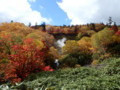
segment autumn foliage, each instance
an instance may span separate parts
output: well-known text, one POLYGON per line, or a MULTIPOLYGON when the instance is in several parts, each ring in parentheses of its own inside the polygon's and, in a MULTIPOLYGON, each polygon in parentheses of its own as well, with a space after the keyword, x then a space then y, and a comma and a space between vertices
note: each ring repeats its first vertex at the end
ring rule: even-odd
POLYGON ((24 40, 24 45, 18 45, 20 44, 12 46, 12 50, 14 53, 15 54, 11 54, 10 57, 10 62, 7 66, 6 70, 5 71, 5 79, 7 80, 11 80, 13 82, 23 81, 29 74, 42 71, 52 71, 52 69, 47 67, 46 69, 46 66, 44 65, 45 55, 46 51, 47 53, 48 48, 46 47, 42 49, 36 48, 36 46, 33 41, 34 40, 29 38, 24 40))
MULTIPOLYGON (((27 34, 27 36, 34 31, 31 29, 22 24, 18 23, 3 23, 0 27, 0 74, 2 77, 0 76, 0 80, 2 80, 1 83, 4 79, 4 81, 9 81, 13 83, 23 81, 26 77, 32 73, 35 73, 43 71, 53 71, 53 70, 50 66, 46 66, 44 61, 45 61, 47 53, 49 52, 49 46, 47 44, 48 39, 46 35, 46 38, 42 37, 43 38, 35 36, 38 38, 28 37, 26 37, 27 34)), ((47 34, 47 33, 40 31, 40 32, 37 30, 33 32, 37 32, 41 35, 47 34)), ((50 44, 54 43, 52 42, 52 40, 50 44)), ((51 37, 50 34, 49 36, 51 37)))
POLYGON ((113 27, 111 28, 107 27, 103 24, 90 24, 86 25, 58 26, 47 26, 45 32, 42 31, 41 28, 36 28, 36 29, 28 27, 23 24, 19 23, 4 23, 0 24, 0 77, 1 83, 3 80, 8 82, 9 81, 13 83, 19 82, 25 80, 30 74, 39 72, 44 71, 53 71, 52 67, 53 68, 55 68, 55 62, 54 64, 55 59, 59 60, 60 64, 60 68, 69 67, 75 67, 76 65, 80 66, 81 65, 82 66, 90 64, 95 65, 99 63, 99 61, 103 60, 103 58, 106 58, 113 54, 118 54, 119 56, 120 46, 120 31, 118 27, 113 27), (55 39, 53 35, 62 35, 60 34, 67 35, 71 35, 71 39, 67 40, 64 46, 60 49, 62 49, 59 54, 59 49, 55 49, 58 47, 56 46, 55 45, 55 39), (72 38, 72 34, 76 34, 77 39, 72 38))

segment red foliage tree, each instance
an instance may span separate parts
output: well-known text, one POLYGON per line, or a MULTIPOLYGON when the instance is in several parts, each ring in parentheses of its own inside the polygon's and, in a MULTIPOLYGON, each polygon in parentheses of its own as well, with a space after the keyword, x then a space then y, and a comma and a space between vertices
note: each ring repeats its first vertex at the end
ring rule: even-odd
POLYGON ((12 49, 14 53, 15 54, 11 54, 10 57, 10 62, 7 67, 5 71, 5 80, 9 80, 13 82, 13 83, 16 82, 23 81, 29 74, 42 71, 52 71, 54 70, 49 67, 50 66, 46 66, 44 65, 44 61, 46 53, 48 50, 48 48, 46 47, 42 49, 37 48, 35 44, 33 39, 26 39, 25 41, 24 39, 24 43, 23 45, 17 44, 19 45, 14 45, 12 48, 12 49))
POLYGON ((120 31, 118 31, 114 34, 116 35, 120 35, 120 31))
POLYGON ((114 25, 110 28, 116 32, 118 31, 118 28, 115 22, 114 21, 114 25))

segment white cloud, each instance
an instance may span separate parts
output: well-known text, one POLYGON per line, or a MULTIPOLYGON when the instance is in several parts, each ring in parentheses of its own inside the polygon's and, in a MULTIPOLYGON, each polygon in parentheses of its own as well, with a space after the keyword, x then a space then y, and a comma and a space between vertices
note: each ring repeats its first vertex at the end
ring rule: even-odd
POLYGON ((30 2, 36 2, 36 0, 27 0, 30 2))
POLYGON ((24 23, 25 23, 27 26, 30 21, 33 26, 37 21, 38 24, 44 21, 47 23, 48 23, 52 20, 47 18, 42 17, 41 13, 37 11, 33 10, 32 9, 30 6, 30 2, 29 4, 28 0, 0 0, 0 22, 10 22, 11 20, 24 23))
POLYGON ((120 0, 62 0, 61 2, 57 2, 58 6, 66 13, 69 19, 71 19, 71 24, 84 24, 92 22, 102 22, 106 23, 108 19, 109 16, 113 17, 113 21, 116 21, 119 25, 120 23, 120 7, 119 3, 120 5, 120 0))

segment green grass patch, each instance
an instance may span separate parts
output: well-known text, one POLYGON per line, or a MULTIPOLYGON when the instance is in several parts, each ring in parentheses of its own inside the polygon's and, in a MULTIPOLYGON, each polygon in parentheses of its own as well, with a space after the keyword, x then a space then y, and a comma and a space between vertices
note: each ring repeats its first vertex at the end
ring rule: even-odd
POLYGON ((31 74, 25 81, 20 83, 16 85, 11 87, 13 89, 30 90, 36 89, 37 90, 120 90, 120 59, 118 59, 112 58, 107 60, 100 64, 106 64, 99 68, 93 67, 86 67, 76 68, 72 68, 61 70, 50 72, 43 72, 35 74, 31 74))

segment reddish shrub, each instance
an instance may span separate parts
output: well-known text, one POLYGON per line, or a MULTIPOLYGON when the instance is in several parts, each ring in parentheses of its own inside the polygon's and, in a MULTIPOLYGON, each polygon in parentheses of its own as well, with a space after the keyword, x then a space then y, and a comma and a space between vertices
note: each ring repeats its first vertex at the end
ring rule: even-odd
POLYGON ((114 34, 119 35, 120 35, 120 31, 118 31, 114 34))
POLYGON ((110 28, 116 32, 118 31, 118 27, 115 25, 114 25, 110 28))
POLYGON ((15 54, 11 54, 10 57, 10 62, 7 67, 5 71, 5 80, 9 80, 13 82, 13 83, 16 82, 23 81, 29 74, 42 71, 53 71, 53 69, 51 69, 48 65, 47 68, 44 64, 45 57, 46 53, 48 50, 47 48, 43 48, 42 50, 38 48, 35 47, 37 46, 33 43, 33 39, 27 39, 24 41, 25 45, 14 45, 12 48, 12 49, 14 53, 15 54))

